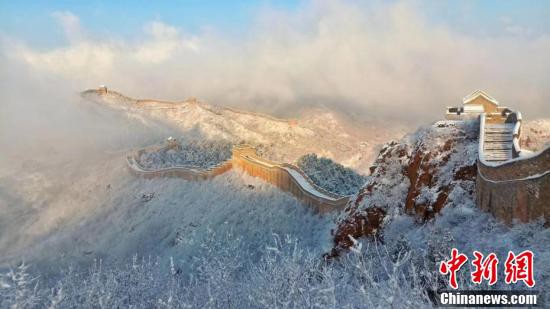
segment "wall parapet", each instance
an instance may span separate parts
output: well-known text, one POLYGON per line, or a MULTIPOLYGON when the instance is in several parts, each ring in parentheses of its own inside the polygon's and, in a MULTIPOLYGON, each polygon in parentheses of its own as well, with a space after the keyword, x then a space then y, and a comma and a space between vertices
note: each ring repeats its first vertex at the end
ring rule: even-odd
POLYGON ((342 196, 333 192, 332 192, 320 187, 316 184, 311 179, 303 170, 296 166, 291 164, 286 163, 282 163, 280 167, 291 169, 295 171, 301 175, 313 188, 323 194, 335 199, 338 199, 344 196, 342 196))
POLYGON ((494 165, 489 165, 482 161, 478 162, 478 170, 481 175, 482 173, 483 178, 493 182, 507 182, 515 180, 522 180, 524 179, 541 177, 546 173, 550 173, 550 147, 529 156, 520 157, 502 163, 496 166, 494 165))
POLYGON ((351 198, 348 196, 341 196, 323 189, 318 186, 300 169, 293 165, 284 163, 282 164, 261 158, 256 153, 255 148, 245 145, 233 147, 233 167, 238 167, 252 176, 261 178, 284 191, 289 192, 308 206, 321 213, 344 209, 351 198))
POLYGON ((501 181, 492 181, 487 179, 478 171, 476 186, 476 193, 477 203, 480 208, 491 213, 497 218, 510 225, 517 221, 525 223, 540 219, 544 220, 547 227, 550 222, 550 171, 539 176, 521 179, 513 179, 501 181))
MULTIPOLYGON (((127 156, 127 165, 133 174, 147 178, 172 177, 177 177, 192 181, 197 181, 210 179, 224 173, 232 168, 232 160, 230 159, 210 167, 206 168, 190 165, 180 165, 163 168, 153 169, 147 168, 141 165, 136 158, 140 158, 142 154, 147 150, 145 149, 140 149, 127 156)), ((169 138, 168 145, 160 146, 155 146, 148 148, 149 150, 158 151, 168 148, 174 147, 169 138)))
POLYGON ((543 218, 547 226, 550 222, 550 147, 532 155, 523 155, 519 146, 519 141, 521 130, 521 113, 511 113, 503 123, 514 124, 512 132, 513 138, 512 152, 513 158, 502 162, 487 162, 483 151, 484 147, 485 126, 486 118, 484 113, 480 117, 479 154, 477 168, 476 191, 476 198, 478 206, 482 209, 489 212, 499 219, 510 225, 518 221, 524 223, 543 218))
POLYGON ((192 181, 197 181, 210 179, 224 173, 232 168, 232 160, 225 161, 219 164, 206 169, 203 169, 199 167, 191 166, 175 166, 166 168, 154 169, 148 169, 139 164, 134 156, 127 156, 127 165, 133 174, 147 178, 174 177, 181 178, 192 181))

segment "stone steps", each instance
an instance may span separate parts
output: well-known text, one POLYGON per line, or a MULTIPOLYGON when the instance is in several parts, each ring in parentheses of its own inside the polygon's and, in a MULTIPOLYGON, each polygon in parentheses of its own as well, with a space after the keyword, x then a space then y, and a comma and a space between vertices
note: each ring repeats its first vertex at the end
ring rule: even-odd
POLYGON ((488 143, 510 143, 513 141, 513 137, 509 136, 486 136, 485 138, 485 142, 488 143))
POLYGON ((511 150, 513 146, 512 145, 511 143, 485 143, 484 146, 484 150, 511 150))
POLYGON ((490 124, 485 126, 484 143, 483 147, 484 153, 484 160, 492 162, 500 162, 512 159, 513 155, 512 151, 513 147, 513 125, 507 124, 490 124))
POLYGON ((507 134, 512 134, 513 130, 509 129, 501 128, 486 128, 485 131, 486 134, 502 133, 507 134))

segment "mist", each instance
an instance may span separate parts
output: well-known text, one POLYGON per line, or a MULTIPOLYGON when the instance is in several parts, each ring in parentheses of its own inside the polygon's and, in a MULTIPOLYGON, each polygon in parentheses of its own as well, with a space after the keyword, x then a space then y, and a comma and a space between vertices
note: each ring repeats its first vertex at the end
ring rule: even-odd
POLYGON ((37 244, 47 247, 47 243, 40 242, 64 225, 80 220, 83 216, 97 212, 102 203, 95 195, 106 186, 108 171, 124 167, 123 154, 129 150, 154 144, 176 132, 164 124, 130 117, 83 101, 75 88, 71 88, 63 77, 47 74, 38 74, 31 68, 7 55, 4 50, 0 57, 0 91, 1 95, 0 110, 0 225, 0 266, 15 255, 18 260, 26 258, 18 250, 26 249, 41 252, 37 244))
POLYGON ((193 33, 158 20, 145 21, 134 37, 120 37, 95 33, 80 22, 80 17, 69 11, 51 12, 52 28, 63 29, 66 41, 62 45, 37 47, 31 42, 0 30, 0 189, 0 234, 13 236, 0 239, 0 249, 25 243, 55 227, 52 223, 71 217, 72 212, 84 212, 93 202, 75 204, 79 196, 63 201, 59 194, 78 179, 85 178, 92 169, 107 165, 122 166, 120 159, 125 151, 158 142, 176 131, 164 124, 136 119, 82 101, 78 92, 103 84, 132 97, 178 100, 193 96, 210 103, 293 117, 305 108, 322 105, 346 113, 366 122, 389 122, 419 125, 442 118, 445 106, 460 104, 463 96, 476 89, 484 89, 506 105, 521 110, 527 119, 549 117, 550 39, 547 34, 527 35, 513 31, 490 37, 457 31, 444 24, 436 24, 425 16, 417 2, 363 3, 349 1, 337 3, 327 2, 305 2, 297 10, 289 11, 264 6, 255 13, 255 22, 241 35, 228 35, 221 29, 206 28, 193 33))

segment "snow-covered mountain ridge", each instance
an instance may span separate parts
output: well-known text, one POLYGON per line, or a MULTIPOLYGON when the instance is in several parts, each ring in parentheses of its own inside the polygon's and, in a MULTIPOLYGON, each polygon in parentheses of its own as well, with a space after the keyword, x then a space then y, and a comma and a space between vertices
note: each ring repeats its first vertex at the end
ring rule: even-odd
MULTIPOLYGON (((413 214, 421 221, 430 220, 446 206, 468 205, 475 208, 475 183, 479 125, 474 123, 455 121, 442 121, 420 129, 397 142, 393 141, 384 145, 370 169, 370 175, 366 183, 347 208, 338 221, 339 226, 334 233, 334 245, 333 255, 354 244, 348 236, 359 237, 376 233, 381 225, 390 220, 394 215, 413 214)), ((254 127, 255 133, 261 132, 255 140, 262 156, 283 161, 294 161, 297 156, 279 152, 281 148, 296 153, 316 153, 334 158, 334 152, 342 162, 349 158, 346 149, 337 147, 349 144, 350 140, 342 137, 349 137, 339 120, 329 113, 321 116, 317 115, 308 121, 284 120, 258 114, 236 111, 230 109, 217 107, 191 100, 180 103, 182 111, 189 108, 199 108, 201 116, 206 111, 210 111, 219 116, 224 115, 231 119, 239 119, 235 115, 247 115, 247 123, 240 120, 235 123, 217 119, 205 125, 203 129, 211 133, 215 131, 208 128, 211 123, 217 123, 216 128, 224 128, 212 136, 228 138, 227 132, 234 134, 230 138, 251 136, 249 129, 254 127), (238 122, 246 124, 239 127, 247 129, 237 133, 233 126, 238 126, 238 122), (314 139, 317 143, 300 143, 305 138, 314 139), (328 138, 322 139, 325 128, 330 128, 328 138), (273 134, 273 127, 278 128, 280 136, 273 134), (289 143, 280 137, 285 135, 290 138, 289 143), (273 126, 273 122, 283 124, 283 126, 273 126), (334 136, 337 143, 330 143, 334 136), (274 137, 269 141, 266 148, 266 140, 274 137), (319 152, 320 144, 324 145, 319 152)), ((521 142, 523 147, 533 150, 541 149, 548 141, 547 120, 525 121, 521 142)), ((136 100, 129 104, 130 109, 141 109, 145 106, 159 108, 175 103, 136 100)), ((102 95, 95 90, 90 93, 100 96, 102 101, 112 104, 118 104, 132 99, 116 98, 109 91, 102 95)), ((179 118, 183 124, 193 123, 182 114, 179 118)), ((174 119, 179 117, 161 116, 167 119, 174 119)), ((356 152, 357 148, 351 147, 350 152, 356 152)))
POLYGON ((405 132, 404 127, 397 125, 393 128, 370 125, 358 124, 335 112, 323 109, 309 110, 296 119, 281 119, 266 115, 208 104, 194 99, 178 102, 169 102, 154 100, 137 100, 113 91, 88 90, 82 93, 83 97, 129 114, 163 121, 175 127, 188 136, 192 134, 209 139, 224 139, 234 143, 246 142, 255 146, 263 157, 281 162, 294 162, 303 155, 311 153, 326 157, 365 174, 381 145, 388 140, 402 136, 405 132))

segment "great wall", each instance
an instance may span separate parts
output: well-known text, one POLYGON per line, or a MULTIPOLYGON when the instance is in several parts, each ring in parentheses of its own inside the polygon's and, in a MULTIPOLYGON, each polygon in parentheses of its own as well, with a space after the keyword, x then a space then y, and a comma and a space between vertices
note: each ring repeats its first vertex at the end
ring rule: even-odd
MULTIPOLYGON (((207 169, 203 169, 192 166, 176 166, 168 168, 150 170, 139 164, 138 159, 144 149, 138 151, 128 156, 127 160, 130 170, 135 174, 146 178, 167 177, 178 177, 192 181, 197 181, 210 179, 219 175, 233 168, 238 168, 250 175, 254 177, 258 177, 272 184, 281 190, 290 193, 305 205, 320 213, 324 213, 336 210, 341 210, 345 207, 349 200, 350 196, 341 196, 323 189, 318 186, 299 168, 291 164, 273 162, 265 159, 258 156, 254 148, 247 145, 239 145, 233 147, 231 159, 214 166, 207 169)), ((173 147, 170 140, 167 145, 162 147, 173 147)))
POLYGON ((230 111, 234 113, 258 117, 270 120, 275 122, 284 123, 292 126, 296 124, 297 119, 282 119, 270 115, 248 111, 240 110, 228 107, 211 106, 202 102, 193 97, 180 101, 168 101, 153 99, 137 99, 129 97, 119 92, 109 89, 106 86, 102 85, 96 89, 91 89, 81 92, 81 96, 88 99, 90 95, 99 95, 105 101, 111 103, 111 106, 121 108, 132 107, 144 110, 153 110, 172 109, 179 104, 184 104, 199 105, 204 109, 215 114, 221 114, 222 111, 230 111))
MULTIPOLYGON (((516 221, 528 222, 541 218, 550 223, 550 147, 536 153, 531 153, 520 148, 521 124, 521 113, 502 106, 493 98, 484 92, 477 90, 463 99, 463 107, 447 107, 445 118, 452 121, 471 121, 479 124, 479 141, 476 183, 476 197, 478 207, 490 213, 508 225, 516 221)), ((152 170, 147 169, 140 165, 136 159, 143 150, 138 151, 128 157, 128 165, 134 174, 145 177, 179 177, 193 181, 209 179, 221 174, 233 168, 239 168, 252 176, 260 178, 282 190, 290 193, 306 205, 321 213, 344 209, 350 200, 350 196, 340 196, 325 190, 314 184, 304 172, 294 165, 269 161, 258 156, 255 149, 248 145, 234 146, 231 159, 218 165, 205 169, 189 166, 181 166, 152 170)), ((168 107, 174 102, 165 102, 154 100, 135 100, 103 87, 91 91, 125 100, 137 107, 149 107, 149 103, 154 102, 157 108, 168 107)))
POLYGON ((349 196, 341 196, 328 191, 318 186, 299 168, 291 164, 272 162, 257 156, 255 148, 247 146, 238 146, 233 148, 233 157, 232 155, 233 166, 238 167, 252 176, 261 178, 282 190, 292 194, 306 205, 321 213, 337 210, 342 210, 347 204, 350 198, 349 196))

